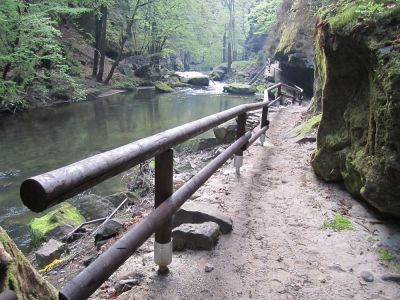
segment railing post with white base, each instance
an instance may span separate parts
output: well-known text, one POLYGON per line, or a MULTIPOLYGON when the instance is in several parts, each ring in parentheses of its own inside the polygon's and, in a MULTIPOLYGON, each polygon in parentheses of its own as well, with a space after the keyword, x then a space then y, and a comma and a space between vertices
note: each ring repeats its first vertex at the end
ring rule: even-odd
MULTIPOLYGON (((173 150, 169 149, 155 157, 155 206, 156 208, 173 194, 173 150)), ((171 237, 172 225, 172 220, 170 219, 164 223, 164 225, 155 232, 154 257, 154 261, 159 267, 158 273, 168 273, 168 266, 172 261, 172 241, 171 237)))
MULTIPOLYGON (((237 127, 236 138, 237 140, 241 137, 246 133, 246 125, 247 113, 242 113, 244 114, 240 114, 237 118, 237 127)), ((242 167, 243 163, 243 151, 246 150, 246 146, 244 146, 235 154, 234 159, 234 165, 236 170, 236 174, 240 175, 240 168, 242 167)))

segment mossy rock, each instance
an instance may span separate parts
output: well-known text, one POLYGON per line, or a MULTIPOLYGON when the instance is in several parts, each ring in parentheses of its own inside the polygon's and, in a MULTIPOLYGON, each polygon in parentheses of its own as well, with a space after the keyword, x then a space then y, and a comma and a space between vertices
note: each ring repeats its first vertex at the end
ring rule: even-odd
POLYGON ((310 134, 317 129, 319 125, 321 120, 322 114, 321 114, 316 115, 311 117, 306 121, 293 129, 291 133, 291 137, 298 137, 302 138, 310 134))
POLYGON ((56 209, 39 218, 34 218, 29 224, 29 230, 33 244, 37 246, 38 245, 45 240, 51 238, 59 238, 63 236, 67 233, 74 228, 78 226, 85 221, 84 217, 80 214, 78 210, 69 203, 64 203, 56 209))
POLYGON ((318 149, 311 162, 316 174, 328 181, 343 181, 348 191, 353 195, 366 201, 383 213, 400 216, 400 78, 400 57, 396 40, 400 23, 400 6, 389 7, 367 20, 357 17, 359 13, 355 7, 361 4, 343 0, 335 10, 328 10, 321 15, 321 23, 316 32, 316 70, 320 83, 318 96, 321 100, 323 113, 318 131, 317 144, 318 149))
POLYGON ((43 299, 55 300, 58 299, 58 291, 39 274, 32 266, 27 259, 17 247, 4 230, 0 226, 0 243, 1 265, 0 288, 0 292, 1 292, 7 289, 12 290, 16 293, 18 299, 22 300, 43 299))
POLYGON ((252 95, 256 93, 256 88, 250 85, 237 83, 231 83, 233 84, 228 84, 223 87, 224 91, 232 94, 245 95, 252 95))
POLYGON ((164 82, 157 81, 155 84, 155 88, 157 92, 162 93, 170 93, 176 91, 173 88, 166 83, 164 82))
POLYGON ((209 84, 209 77, 205 75, 199 75, 195 76, 192 76, 188 78, 187 83, 192 85, 199 86, 208 86, 209 84))

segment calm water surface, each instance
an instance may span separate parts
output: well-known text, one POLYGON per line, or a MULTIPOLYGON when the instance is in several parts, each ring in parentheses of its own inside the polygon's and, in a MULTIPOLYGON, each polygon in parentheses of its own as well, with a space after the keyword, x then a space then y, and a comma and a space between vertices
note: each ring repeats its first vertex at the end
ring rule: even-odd
MULTIPOLYGON (((136 140, 232 107, 244 103, 252 102, 255 97, 242 97, 227 95, 223 95, 221 86, 213 86, 206 89, 186 89, 170 94, 157 94, 152 90, 143 90, 133 93, 115 95, 97 100, 66 105, 24 113, 14 116, 0 117, 0 223, 21 248, 26 251, 29 247, 30 240, 27 230, 27 225, 32 218, 39 215, 30 212, 22 204, 19 197, 19 186, 24 179, 62 166, 101 152, 123 145, 136 140)), ((124 189, 118 178, 109 180, 88 192, 105 195, 124 189)))

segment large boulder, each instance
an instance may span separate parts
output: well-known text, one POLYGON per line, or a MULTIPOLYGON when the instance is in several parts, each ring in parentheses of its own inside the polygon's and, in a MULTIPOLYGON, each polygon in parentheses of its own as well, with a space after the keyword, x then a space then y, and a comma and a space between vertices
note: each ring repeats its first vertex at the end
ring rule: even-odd
POLYGON ((86 220, 93 220, 101 218, 106 217, 115 209, 115 205, 108 199, 94 194, 89 194, 80 197, 72 201, 73 204, 79 211, 86 220))
POLYGON ((199 86, 208 86, 209 84, 209 77, 205 75, 195 75, 197 76, 192 76, 188 78, 187 83, 192 85, 199 86))
POLYGON ((80 214, 78 210, 69 203, 63 203, 57 208, 43 216, 38 218, 34 218, 29 224, 29 230, 32 241, 34 245, 39 245, 42 241, 48 240, 52 238, 59 239, 65 236, 75 228, 85 221, 84 217, 80 214))
POLYGON ((228 70, 227 67, 223 66, 219 66, 215 68, 209 75, 210 78, 215 81, 222 81, 224 80, 228 70))
POLYGON ((134 72, 135 75, 140 78, 149 78, 151 74, 151 69, 150 65, 146 64, 148 65, 144 65, 137 68, 134 72))
POLYGON ((223 87, 224 92, 241 95, 252 95, 256 93, 256 88, 250 85, 237 83, 231 83, 233 84, 228 84, 223 87))
POLYGON ((232 120, 224 123, 214 128, 213 130, 215 137, 223 143, 230 143, 236 140, 236 134, 237 124, 236 122, 232 120))
POLYGON ((360 21, 357 14, 359 2, 351 4, 352 11, 356 12, 352 18, 348 17, 349 6, 339 6, 334 10, 325 11, 316 32, 316 53, 317 75, 322 87, 321 99, 323 112, 318 131, 317 144, 318 149, 313 158, 312 165, 316 173, 326 181, 343 181, 348 191, 355 196, 365 200, 382 212, 400 217, 400 66, 398 38, 398 28, 400 24, 400 6, 392 7, 377 15, 373 26, 368 22, 360 21))

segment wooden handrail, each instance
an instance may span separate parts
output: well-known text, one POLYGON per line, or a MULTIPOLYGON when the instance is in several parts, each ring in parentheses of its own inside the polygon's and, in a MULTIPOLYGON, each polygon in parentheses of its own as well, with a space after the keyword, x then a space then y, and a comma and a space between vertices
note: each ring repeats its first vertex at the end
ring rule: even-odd
MULTIPOLYGON (((152 157, 156 156, 156 185, 155 189, 156 209, 149 215, 130 230, 77 276, 73 279, 60 291, 59 298, 71 300, 86 299, 122 265, 154 232, 157 245, 171 245, 171 228, 170 224, 173 214, 234 154, 237 172, 242 162, 243 151, 258 139, 264 137, 269 125, 268 116, 268 107, 282 100, 281 92, 282 82, 267 89, 266 93, 268 101, 268 92, 274 89, 278 89, 278 97, 271 102, 267 101, 241 105, 183 125, 106 152, 99 154, 47 173, 30 178, 23 182, 20 190, 22 199, 25 205, 35 212, 40 212, 77 194, 152 157), (219 125, 237 116, 237 140, 174 193, 172 195, 173 157, 171 148, 195 136, 219 125), (262 112, 259 129, 254 133, 245 131, 247 112, 261 108, 262 112)), ((170 262, 159 262, 160 269, 165 268, 170 262)), ((298 93, 302 93, 301 89, 291 87, 298 93)))

